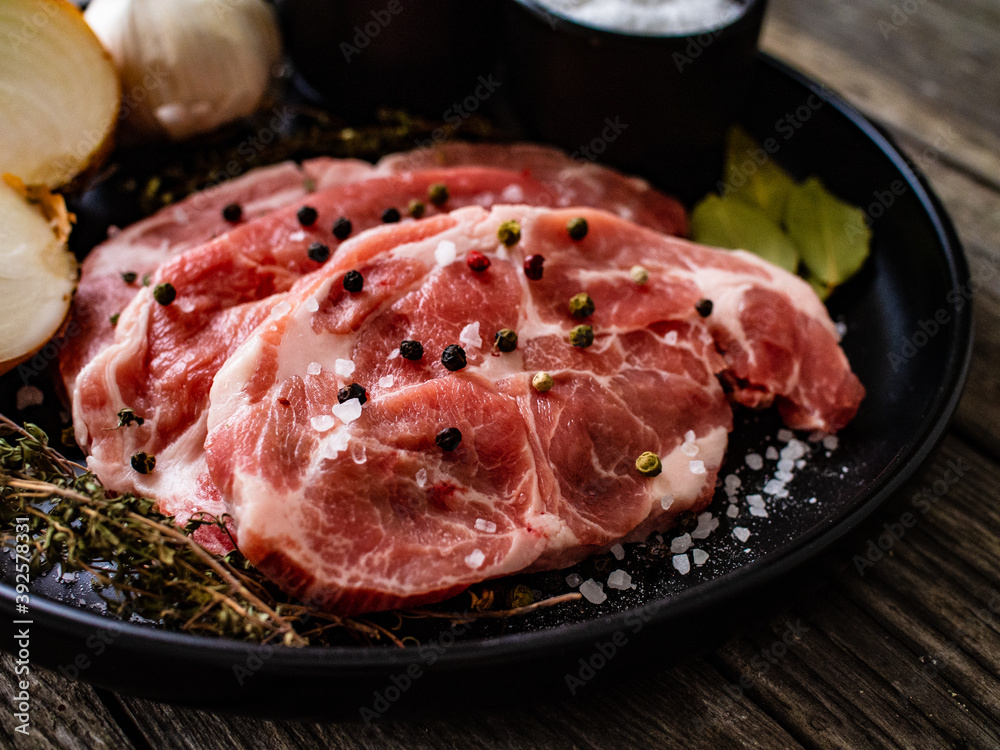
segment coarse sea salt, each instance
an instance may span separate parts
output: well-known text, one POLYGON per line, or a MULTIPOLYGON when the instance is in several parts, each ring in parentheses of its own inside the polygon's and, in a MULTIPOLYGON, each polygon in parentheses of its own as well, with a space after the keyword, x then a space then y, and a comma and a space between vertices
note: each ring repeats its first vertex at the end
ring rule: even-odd
POLYGON ((739 477, 734 474, 730 474, 725 477, 724 484, 727 495, 734 495, 739 488, 741 487, 742 483, 739 477))
POLYGON ((726 515, 730 518, 734 518, 738 516, 739 512, 737 505, 730 505, 727 510, 726 515))
POLYGON ((764 485, 763 491, 765 494, 774 495, 778 495, 784 488, 784 482, 778 479, 771 479, 764 485))
POLYGON ((765 507, 765 501, 762 495, 758 494, 747 495, 746 499, 748 503, 751 507, 756 506, 761 507, 765 507))
POLYGON ((751 516, 767 518, 768 514, 767 510, 763 507, 757 506, 750 506, 749 511, 751 516))
POLYGON ((581 594, 590 602, 594 604, 600 604, 607 600, 607 596, 603 589, 603 585, 593 579, 588 579, 581 584, 579 589, 581 594))
POLYGON ((683 454, 689 457, 692 457, 698 454, 699 448, 697 444, 693 442, 686 442, 682 444, 680 449, 683 454))
POLYGON ((615 558, 617 560, 621 560, 625 557, 625 552, 623 546, 619 543, 617 543, 610 548, 611 553, 615 558))
POLYGON ((678 335, 677 331, 671 331, 667 333, 665 339, 665 343, 672 346, 678 344, 678 335))
POLYGON ((475 529, 481 531, 488 533, 493 533, 497 530, 497 526, 494 522, 486 520, 487 519, 478 518, 475 523, 475 529))
POLYGON ((275 317, 279 317, 287 315, 291 311, 292 307, 288 300, 283 300, 276 305, 273 309, 272 313, 275 317))
POLYGON ((399 348, 395 348, 388 356, 387 359, 391 361, 401 356, 401 351, 399 348))
POLYGON ((671 508, 674 501, 674 496, 667 494, 662 496, 660 500, 661 508, 664 510, 668 510, 671 508))
POLYGON ((833 435, 828 435, 823 438, 822 442, 824 447, 828 450, 832 451, 837 449, 839 445, 839 440, 837 436, 833 435))
POLYGON ((349 377, 354 373, 356 368, 355 364, 352 360, 340 359, 335 360, 335 371, 337 375, 345 378, 349 377))
POLYGON ((765 453, 765 457, 769 460, 778 460, 780 455, 777 449, 773 446, 769 446, 765 453))
POLYGON ((335 459, 342 452, 347 449, 350 441, 350 437, 347 431, 338 431, 333 435, 323 440, 321 443, 319 451, 319 458, 335 459))
POLYGON ((709 557, 709 554, 705 551, 701 549, 696 548, 692 550, 692 557, 694 562, 696 566, 701 566, 705 564, 709 557))
POLYGON ((332 414, 347 425, 359 418, 362 413, 362 406, 358 398, 354 398, 348 400, 341 404, 334 405, 332 408, 332 414))
POLYGON ((355 464, 361 465, 365 464, 367 460, 365 444, 359 441, 355 441, 351 445, 350 449, 351 457, 355 464))
POLYGON ((689 469, 692 474, 698 475, 702 475, 706 473, 704 462, 701 460, 693 460, 689 462, 689 469))
POLYGON ((684 436, 684 442, 693 442, 696 438, 696 433, 692 430, 688 430, 684 436))
POLYGON ((378 386, 381 388, 390 388, 394 383, 394 376, 390 374, 385 376, 380 377, 378 381, 378 386))
POLYGON ((422 468, 416 473, 415 477, 416 483, 419 488, 422 488, 426 486, 428 478, 428 473, 426 469, 422 468))
POLYGON ((454 262, 457 257, 457 248, 454 242, 446 240, 442 240, 435 249, 435 261, 440 266, 446 266, 454 262))
POLYGON ((297 231, 290 234, 288 239, 293 242, 298 242, 304 240, 306 237, 306 233, 303 231, 297 231))
POLYGON ((310 423, 313 429, 321 433, 326 432, 333 428, 336 422, 333 416, 325 415, 321 415, 311 418, 310 423))
POLYGON ((777 436, 778 440, 786 443, 794 438, 794 434, 792 431, 784 428, 778 430, 777 436))
POLYGON ((745 458, 745 462, 749 468, 755 471, 759 471, 763 468, 764 462, 763 457, 756 453, 750 453, 745 458))
POLYGON ((692 539, 690 533, 686 533, 681 536, 674 538, 671 542, 671 552, 674 554, 682 554, 688 551, 692 545, 692 539))
POLYGON ((843 338, 846 334, 848 330, 848 326, 843 321, 839 321, 834 324, 837 333, 839 337, 843 338))
POLYGON ((749 529, 742 527, 734 527, 733 532, 733 536, 737 538, 740 542, 746 542, 749 538, 751 534, 749 529))
POLYGON ((575 588, 580 586, 583 581, 582 576, 576 573, 569 573, 565 579, 568 586, 575 588))
POLYGON ((515 184, 511 184, 502 191, 501 196, 504 203, 521 203, 524 199, 524 192, 520 185, 515 184))
POLYGON ((673 555, 672 562, 673 567, 682 575, 687 575, 690 571, 690 561, 687 554, 673 555))
POLYGON ((608 582, 608 587, 612 589, 621 590, 625 590, 632 587, 632 580, 630 574, 623 570, 619 569, 614 571, 609 575, 608 582))
POLYGON ((464 559, 465 564, 472 569, 477 569, 481 567, 485 560, 485 554, 479 549, 474 549, 473 552, 466 556, 464 559))
POLYGON ((314 297, 312 297, 307 300, 305 304, 305 308, 308 312, 313 313, 317 312, 319 309, 319 301, 314 297))
POLYGON ((468 348, 477 349, 482 346, 482 339, 480 333, 480 323, 477 321, 465 326, 462 330, 459 336, 459 342, 463 344, 468 348))
POLYGON ((316 362, 311 362, 307 368, 307 374, 313 376, 319 375, 322 371, 322 367, 320 363, 316 362))
POLYGON ((24 385, 17 391, 16 398, 16 410, 22 411, 32 406, 42 405, 44 402, 44 393, 37 387, 30 385, 24 385))
POLYGON ((796 460, 801 458, 807 454, 807 445, 796 439, 792 439, 788 443, 782 450, 780 455, 783 460, 796 460))
POLYGON ((706 539, 719 525, 719 521, 715 518, 711 512, 703 512, 698 517, 698 522, 695 530, 691 532, 692 539, 706 539))

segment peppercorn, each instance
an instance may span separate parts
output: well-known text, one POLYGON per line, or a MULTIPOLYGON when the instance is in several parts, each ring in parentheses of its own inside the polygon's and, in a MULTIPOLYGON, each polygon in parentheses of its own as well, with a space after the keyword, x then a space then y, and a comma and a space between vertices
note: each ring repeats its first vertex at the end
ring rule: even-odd
POLYGON ((120 317, 120 313, 115 313, 110 315, 109 319, 110 323, 113 327, 117 325, 120 317))
POLYGON ((580 217, 569 220, 567 226, 567 230, 571 239, 578 241, 586 237, 589 228, 586 219, 580 217))
POLYGON ((461 442, 462 438, 462 432, 457 428, 451 427, 443 430, 436 435, 435 442, 442 450, 450 452, 455 450, 461 442))
POLYGON ((121 276, 124 282, 129 285, 133 284, 137 279, 137 273, 133 272, 125 272, 121 274, 121 276))
POLYGON ((176 291, 172 284, 165 282, 155 286, 153 293, 154 298, 160 305, 167 306, 171 304, 176 298, 176 291))
POLYGON ((697 515, 691 511, 683 511, 677 515, 674 526, 674 529, 681 534, 688 533, 694 530, 698 524, 697 515))
POLYGON ((518 336, 516 332, 509 328, 505 328, 498 331, 495 335, 495 345, 497 349, 502 352, 507 353, 514 351, 517 346, 518 336))
POLYGON ((420 219, 425 215, 426 209, 425 204, 421 201, 414 199, 408 203, 408 214, 415 219, 420 219))
POLYGON ((582 319, 588 317, 594 313, 595 307, 593 300, 585 293, 579 293, 570 299, 568 306, 570 312, 574 317, 582 319))
POLYGON ((400 353, 403 358, 413 361, 418 361, 423 358, 424 350, 422 345, 420 342, 413 340, 404 340, 400 346, 400 353))
POLYGON ((701 299, 696 303, 695 308, 699 315, 704 318, 710 316, 713 310, 713 301, 706 299, 701 299))
POLYGON ((133 469, 137 472, 144 475, 149 474, 154 470, 156 463, 155 457, 144 452, 138 452, 131 457, 130 462, 133 469))
POLYGON ((318 212, 314 207, 308 206, 302 206, 297 213, 297 218, 300 224, 305 227, 312 226, 318 220, 318 212))
POLYGON ((343 280, 343 286, 348 292, 355 293, 359 292, 363 289, 364 280, 361 274, 357 270, 353 270, 346 273, 343 280))
POLYGON ((467 364, 466 353, 462 347, 454 344, 446 347, 441 358, 442 363, 449 371, 454 372, 463 369, 467 364))
POLYGON ((471 270, 478 273, 486 270, 490 267, 491 263, 490 259, 479 251, 470 251, 467 256, 466 263, 471 270))
POLYGON ((537 392, 542 393, 551 390, 554 385, 554 379, 548 372, 540 371, 535 374, 532 379, 532 386, 537 392))
POLYGON ((400 212, 395 207, 390 207, 384 211, 381 218, 383 223, 395 223, 401 220, 400 212))
POLYGON ((242 219, 243 214, 243 210, 241 205, 237 203, 232 203, 224 206, 222 213, 223 217, 227 222, 236 223, 242 219))
POLYGON ((543 267, 545 260, 544 256, 538 254, 529 256, 524 260, 523 269, 526 277, 530 280, 536 281, 541 279, 543 275, 543 267))
POLYGON ((446 203, 450 197, 448 187, 443 183, 435 183, 430 186, 428 190, 428 198, 429 202, 438 207, 439 207, 446 203))
POLYGON ((325 244, 318 242, 312 242, 308 249, 308 257, 312 260, 319 263, 324 263, 331 257, 330 248, 325 244))
POLYGON ((118 426, 121 427, 127 427, 133 424, 140 427, 145 421, 143 417, 136 415, 132 408, 124 408, 117 413, 119 421, 118 426))
POLYGON ((630 270, 629 274, 632 281, 641 286, 646 284, 649 279, 649 273, 642 265, 635 265, 630 270))
POLYGON ((332 232, 335 238, 342 241, 349 237, 353 230, 352 222, 345 217, 340 217, 333 224, 332 232))
POLYGON ((515 220, 508 220, 500 224, 497 233, 498 239, 507 247, 511 247, 517 244, 521 238, 521 228, 519 223, 515 220))
POLYGON ((579 325, 570 330, 569 341, 575 347, 582 348, 586 348, 592 345, 594 338, 593 330, 591 326, 585 325, 579 325))
POLYGON ((148 287, 151 282, 151 275, 147 272, 142 278, 141 282, 143 287, 148 287))
POLYGON ((352 399, 358 399, 359 403, 363 405, 367 402, 367 396, 366 389, 356 382, 341 389, 337 393, 338 403, 342 404, 352 399))
POLYGON ((654 477, 659 475, 662 471, 662 465, 658 456, 654 453, 647 451, 640 455, 635 464, 637 470, 643 475, 649 477, 654 477))

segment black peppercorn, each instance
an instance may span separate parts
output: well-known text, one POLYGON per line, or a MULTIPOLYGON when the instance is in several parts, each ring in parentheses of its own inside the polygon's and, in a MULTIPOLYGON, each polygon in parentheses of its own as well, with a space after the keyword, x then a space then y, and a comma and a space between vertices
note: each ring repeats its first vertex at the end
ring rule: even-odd
POLYGON ((518 336, 516 332, 511 329, 505 328, 498 331, 495 335, 495 345, 498 350, 505 353, 513 352, 517 346, 518 336))
POLYGON ((312 260, 319 263, 325 263, 330 257, 330 250, 328 246, 319 242, 312 242, 308 249, 308 257, 312 260))
POLYGON ((129 285, 133 284, 137 279, 137 273, 133 272, 125 272, 121 274, 121 276, 124 282, 129 285))
POLYGON ((133 469, 140 474, 149 474, 154 470, 156 463, 155 457, 144 452, 138 452, 132 456, 130 462, 133 469))
POLYGON ((367 400, 367 396, 366 389, 356 382, 352 384, 340 389, 337 395, 339 404, 342 404, 351 399, 358 399, 359 403, 363 405, 367 400))
POLYGON ((454 372, 463 369, 467 364, 466 354, 463 348, 457 345, 449 345, 443 352, 441 360, 443 365, 450 371, 454 372))
POLYGON ((400 221, 401 215, 398 209, 394 208, 388 208, 383 213, 381 218, 384 223, 395 223, 400 221))
POLYGON ((353 270, 346 273, 343 280, 344 287, 348 292, 355 293, 359 292, 363 289, 364 280, 361 274, 357 270, 353 270))
POLYGON ((237 203, 231 203, 224 207, 222 213, 223 217, 227 222, 236 223, 242 219, 243 214, 243 210, 241 205, 237 203))
POLYGON ((423 358, 424 350, 422 345, 420 342, 412 340, 404 340, 400 346, 400 352, 402 357, 408 360, 414 361, 418 361, 423 358))
POLYGON ((696 303, 695 308, 699 315, 704 318, 710 316, 713 310, 713 301, 706 299, 701 299, 696 303))
POLYGON ((297 213, 297 218, 300 224, 307 227, 315 224, 318 218, 318 212, 314 207, 308 206, 302 206, 297 213))
POLYGON ((339 217, 333 225, 332 232, 335 238, 342 241, 351 235, 353 228, 352 222, 345 217, 339 217))
POLYGON ((462 440, 462 435, 460 429, 453 427, 445 429, 438 433, 435 439, 436 444, 443 450, 448 452, 453 451, 458 447, 462 440))

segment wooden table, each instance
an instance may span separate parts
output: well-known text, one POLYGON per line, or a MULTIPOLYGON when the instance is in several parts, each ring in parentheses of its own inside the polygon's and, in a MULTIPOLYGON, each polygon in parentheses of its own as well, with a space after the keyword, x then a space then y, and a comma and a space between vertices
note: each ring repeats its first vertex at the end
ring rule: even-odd
MULTIPOLYGON (((469 718, 383 721, 367 729, 361 722, 297 723, 219 716, 114 694, 37 669, 32 674, 33 736, 19 746, 72 748, 359 747, 753 747, 1000 747, 1000 312, 1000 289, 995 282, 978 290, 975 352, 969 384, 953 425, 939 449, 872 527, 837 547, 813 568, 814 585, 763 624, 750 626, 712 654, 620 684, 593 684, 577 699, 565 694, 515 714, 488 711, 469 718), (883 524, 898 520, 907 497, 943 478, 949 461, 964 461, 966 475, 879 562, 860 577, 852 561, 883 524), (778 648, 790 621, 801 631, 786 649, 778 648)), ((1000 1, 991 0, 771 0, 762 47, 838 91, 895 134, 928 175, 955 221, 976 277, 995 279, 1000 257, 1000 1)), ((5 653, 0 661, 1 724, 10 733, 13 662, 5 653)))

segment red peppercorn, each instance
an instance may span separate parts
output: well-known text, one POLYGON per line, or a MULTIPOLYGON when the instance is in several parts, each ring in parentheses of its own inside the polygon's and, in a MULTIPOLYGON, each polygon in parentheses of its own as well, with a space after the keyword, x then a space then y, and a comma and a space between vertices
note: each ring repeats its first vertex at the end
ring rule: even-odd
POLYGON ((489 268, 491 263, 488 257, 478 251, 470 251, 467 256, 466 261, 467 264, 470 269, 475 272, 482 272, 489 268))
POLYGON ((541 279, 543 275, 544 256, 538 254, 529 256, 525 259, 523 267, 526 277, 531 280, 536 281, 541 279))

